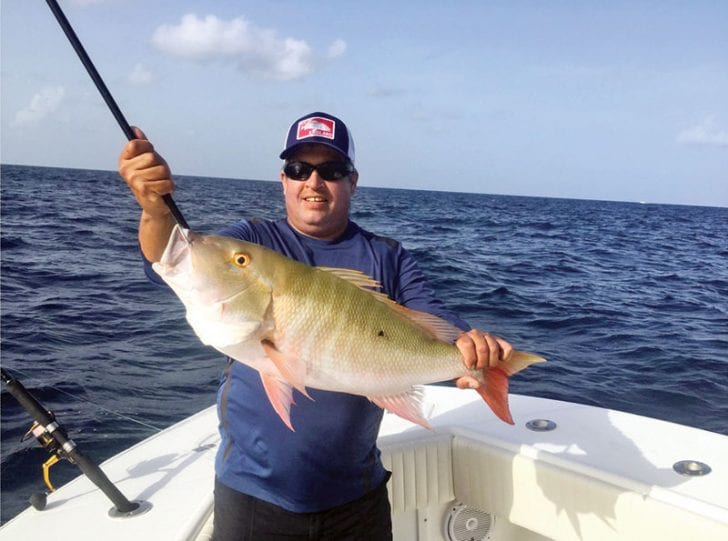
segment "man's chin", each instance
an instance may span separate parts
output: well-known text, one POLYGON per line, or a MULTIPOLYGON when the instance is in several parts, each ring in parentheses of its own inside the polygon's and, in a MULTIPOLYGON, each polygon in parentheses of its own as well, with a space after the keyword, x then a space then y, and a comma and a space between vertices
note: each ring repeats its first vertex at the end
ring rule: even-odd
POLYGON ((338 224, 329 219, 312 219, 309 216, 309 219, 294 223, 289 220, 289 224, 299 233, 308 237, 327 240, 335 238, 344 232, 349 220, 345 220, 343 224, 338 224))

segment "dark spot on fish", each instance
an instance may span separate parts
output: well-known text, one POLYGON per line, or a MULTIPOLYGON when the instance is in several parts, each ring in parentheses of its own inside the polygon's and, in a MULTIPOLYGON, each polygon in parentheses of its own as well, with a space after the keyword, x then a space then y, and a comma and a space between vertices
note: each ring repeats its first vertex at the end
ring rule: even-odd
POLYGON ((378 332, 378 336, 383 337, 385 336, 385 334, 383 330, 381 330, 378 332))

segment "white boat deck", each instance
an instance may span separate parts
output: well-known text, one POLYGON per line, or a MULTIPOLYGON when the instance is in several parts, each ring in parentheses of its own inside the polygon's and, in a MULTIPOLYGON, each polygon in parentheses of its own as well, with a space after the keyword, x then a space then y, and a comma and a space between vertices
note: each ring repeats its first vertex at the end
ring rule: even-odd
MULTIPOLYGON (((433 406, 430 422, 435 430, 428 431, 387 413, 379 436, 384 462, 394 472, 389 486, 396 540, 446 540, 441 522, 456 501, 491 515, 495 520, 490 539, 543 540, 601 539, 728 540, 728 436, 610 410, 511 394, 511 408, 517 426, 509 426, 496 419, 476 394, 447 387, 427 387, 427 401, 433 406), (687 477, 674 472, 673 463, 684 460, 706 463, 713 469, 707 476, 687 477), (555 431, 535 432, 525 427, 527 420, 548 419, 556 423, 555 431)), ((45 511, 30 508, 0 529, 0 541, 43 539, 52 531, 55 539, 92 540, 190 540, 207 538, 212 500, 214 456, 219 439, 215 409, 210 407, 101 464, 107 475, 129 499, 152 504, 146 512, 127 518, 110 518, 111 503, 85 477, 78 477, 49 496, 45 511)))
MULTIPOLYGON (((467 393, 434 387, 427 392, 434 405, 431 421, 433 434, 387 414, 379 442, 384 454, 399 459, 398 449, 418 448, 411 454, 415 463, 403 466, 406 459, 393 469, 405 472, 392 480, 390 495, 394 511, 412 511, 413 481, 407 480, 408 473, 418 478, 419 501, 414 506, 439 511, 434 501, 455 500, 485 511, 517 527, 491 539, 622 539, 649 540, 692 539, 724 541, 728 538, 728 437, 698 429, 615 411, 551 400, 511 395, 511 409, 517 426, 502 424, 467 393), (442 477, 434 482, 446 493, 442 498, 423 498, 424 450, 437 448, 437 438, 450 435, 452 493, 447 495, 442 477), (710 464, 712 473, 698 477, 686 477, 675 472, 673 464, 685 460, 710 464), (557 424, 553 431, 538 432, 527 429, 527 421, 547 419, 557 424), (409 493, 408 505, 397 497, 409 493)), ((412 531, 401 539, 442 539, 423 535, 421 518, 417 538, 412 531)))
POLYGON ((0 539, 24 541, 46 539, 52 533, 53 538, 83 541, 148 540, 189 540, 201 528, 211 512, 215 453, 219 442, 216 411, 211 407, 168 428, 113 457, 101 465, 107 476, 129 500, 146 502, 152 505, 147 511, 131 518, 113 518, 108 514, 114 505, 84 476, 78 477, 48 496, 46 508, 42 511, 30 508, 0 528, 0 539))

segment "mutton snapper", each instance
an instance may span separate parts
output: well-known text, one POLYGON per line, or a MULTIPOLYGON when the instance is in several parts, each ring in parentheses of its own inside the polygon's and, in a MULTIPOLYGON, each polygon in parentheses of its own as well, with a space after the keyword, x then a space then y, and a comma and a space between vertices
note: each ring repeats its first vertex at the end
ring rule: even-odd
POLYGON ((226 237, 198 234, 175 226, 161 261, 152 266, 184 303, 188 321, 202 342, 257 370, 272 406, 286 425, 292 429, 290 414, 294 388, 307 396, 306 387, 365 396, 379 406, 404 418, 429 428, 422 412, 420 385, 454 379, 468 374, 480 382, 477 391, 501 420, 513 424, 508 405, 508 376, 544 359, 528 353, 514 352, 508 362, 480 371, 466 368, 461 354, 453 342, 463 332, 438 317, 401 306, 375 290, 379 285, 375 280, 356 270, 313 267, 293 260, 262 246, 226 237))

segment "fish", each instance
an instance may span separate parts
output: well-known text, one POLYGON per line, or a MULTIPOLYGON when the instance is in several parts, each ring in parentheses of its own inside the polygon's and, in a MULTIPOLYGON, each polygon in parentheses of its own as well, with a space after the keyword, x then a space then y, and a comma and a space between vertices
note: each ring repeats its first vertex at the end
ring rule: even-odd
POLYGON ((358 270, 309 266, 260 245, 228 237, 196 233, 176 225, 160 260, 152 267, 177 295, 186 308, 186 318, 201 342, 258 371, 266 394, 274 410, 289 429, 294 430, 290 417, 295 390, 309 398, 308 388, 362 395, 380 407, 426 428, 431 428, 424 415, 422 385, 451 380, 468 374, 480 383, 476 390, 499 419, 514 425, 508 404, 508 377, 544 359, 534 354, 515 351, 506 362, 481 370, 467 368, 454 341, 464 332, 441 318, 400 305, 381 292, 377 281, 358 270))

